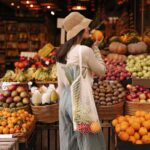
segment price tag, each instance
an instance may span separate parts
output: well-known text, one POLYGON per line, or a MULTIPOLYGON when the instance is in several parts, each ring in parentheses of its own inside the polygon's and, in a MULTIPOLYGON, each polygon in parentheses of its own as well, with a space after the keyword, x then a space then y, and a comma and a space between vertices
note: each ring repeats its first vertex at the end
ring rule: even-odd
POLYGON ((49 61, 46 61, 45 64, 48 65, 49 65, 49 61))
POLYGON ((33 83, 34 82, 29 81, 31 82, 28 82, 28 86, 30 90, 31 88, 31 87, 33 83))
POLYGON ((0 134, 0 138, 12 138, 14 136, 11 134, 0 134))
POLYGON ((15 85, 20 83, 18 82, 3 82, 1 86, 2 90, 7 90, 9 86, 15 84, 15 85))

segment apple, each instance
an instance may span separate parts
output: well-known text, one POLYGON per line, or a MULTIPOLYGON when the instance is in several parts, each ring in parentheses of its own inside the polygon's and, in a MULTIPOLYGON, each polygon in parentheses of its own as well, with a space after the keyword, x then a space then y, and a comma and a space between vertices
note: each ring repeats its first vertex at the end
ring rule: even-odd
POLYGON ((135 102, 139 102, 140 101, 138 97, 137 98, 133 98, 132 101, 135 102))
POLYGON ((30 100, 27 98, 23 98, 22 101, 23 104, 29 104, 30 100))
POLYGON ((11 94, 12 97, 14 97, 18 95, 17 91, 12 91, 11 94))
POLYGON ((12 91, 16 90, 17 86, 13 84, 9 86, 8 85, 8 90, 11 91, 12 91))
POLYGON ((20 102, 21 101, 21 97, 19 96, 15 96, 13 99, 14 102, 20 102))
POLYGON ((140 102, 141 103, 146 103, 146 100, 145 99, 141 99, 140 102))
POLYGON ((0 96, 0 101, 2 102, 6 99, 2 93, 0 96))
POLYGON ((148 98, 149 100, 150 98, 150 93, 149 91, 146 95, 148 98))
POLYGON ((3 92, 3 94, 6 98, 7 97, 11 95, 11 92, 7 90, 3 92))
POLYGON ((143 99, 145 100, 146 99, 146 95, 143 93, 139 95, 140 100, 144 100, 143 99))
POLYGON ((20 97, 23 98, 27 97, 28 96, 27 92, 24 91, 20 93, 20 97))
POLYGON ((127 100, 132 101, 132 99, 131 95, 128 95, 126 96, 127 100))
POLYGON ((20 93, 24 91, 25 91, 24 87, 20 86, 18 86, 16 90, 19 94, 20 93))
POLYGON ((6 100, 6 104, 7 103, 9 104, 13 102, 13 98, 12 97, 8 97, 6 100))

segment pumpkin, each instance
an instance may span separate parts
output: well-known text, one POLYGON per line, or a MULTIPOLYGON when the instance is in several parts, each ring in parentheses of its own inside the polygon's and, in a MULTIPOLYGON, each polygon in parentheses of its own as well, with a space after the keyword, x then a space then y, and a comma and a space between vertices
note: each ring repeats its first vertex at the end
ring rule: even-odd
POLYGON ((127 46, 126 45, 119 42, 112 42, 109 46, 110 53, 111 52, 119 54, 126 54, 127 50, 127 46))
POLYGON ((126 61, 127 57, 125 55, 115 54, 111 53, 107 55, 107 59, 111 61, 124 62, 126 61))
POLYGON ((147 50, 147 46, 145 42, 138 42, 136 43, 128 44, 128 52, 131 54, 141 54, 146 52, 147 50))

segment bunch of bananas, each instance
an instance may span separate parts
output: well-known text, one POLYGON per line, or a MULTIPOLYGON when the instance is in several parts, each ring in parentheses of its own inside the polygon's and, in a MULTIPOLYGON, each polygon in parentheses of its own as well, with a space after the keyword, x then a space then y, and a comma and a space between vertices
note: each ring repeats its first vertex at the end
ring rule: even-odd
POLYGON ((15 73, 15 77, 13 81, 20 82, 26 81, 26 77, 24 72, 22 70, 18 69, 16 69, 15 73))
POLYGON ((50 76, 49 74, 50 81, 56 81, 57 79, 57 74, 56 65, 55 63, 52 67, 51 71, 50 72, 50 76))
POLYGON ((36 69, 34 68, 28 68, 28 70, 26 72, 26 77, 27 81, 32 81, 30 80, 34 79, 34 75, 36 71, 36 69))
POLYGON ((7 70, 7 71, 4 76, 1 80, 5 82, 13 81, 16 75, 15 75, 14 71, 10 70, 7 70))
POLYGON ((51 43, 46 44, 43 48, 42 48, 38 51, 38 55, 42 57, 46 57, 53 51, 54 47, 51 43))

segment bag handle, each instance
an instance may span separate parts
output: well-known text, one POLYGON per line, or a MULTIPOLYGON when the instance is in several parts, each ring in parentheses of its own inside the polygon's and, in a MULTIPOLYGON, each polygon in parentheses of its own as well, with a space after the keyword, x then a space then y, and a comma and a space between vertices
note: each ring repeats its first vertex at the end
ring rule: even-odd
POLYGON ((79 48, 79 62, 80 72, 80 76, 82 76, 82 58, 81 49, 81 45, 79 48))

